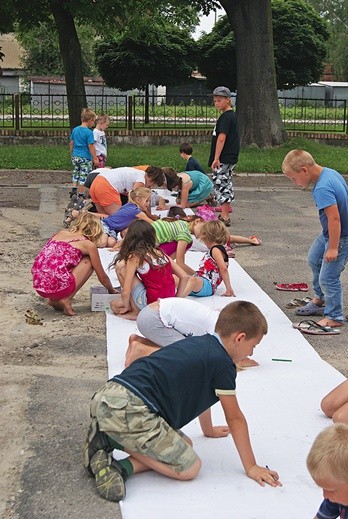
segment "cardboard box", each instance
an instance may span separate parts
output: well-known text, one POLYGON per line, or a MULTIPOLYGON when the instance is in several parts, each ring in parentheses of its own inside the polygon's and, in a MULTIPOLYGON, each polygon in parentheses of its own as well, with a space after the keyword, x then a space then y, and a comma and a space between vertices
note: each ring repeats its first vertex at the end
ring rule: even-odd
POLYGON ((109 307, 109 303, 118 296, 115 294, 109 294, 106 288, 102 286, 93 286, 90 288, 91 310, 94 311, 106 311, 109 307))

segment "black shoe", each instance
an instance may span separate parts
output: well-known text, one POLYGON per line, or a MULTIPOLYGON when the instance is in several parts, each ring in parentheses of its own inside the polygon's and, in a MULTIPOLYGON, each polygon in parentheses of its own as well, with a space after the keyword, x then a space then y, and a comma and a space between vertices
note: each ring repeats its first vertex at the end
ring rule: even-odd
POLYGON ((114 448, 110 443, 108 437, 104 432, 100 431, 97 419, 93 417, 88 431, 87 436, 83 449, 83 462, 85 469, 90 476, 95 475, 91 467, 91 462, 92 458, 97 452, 102 450, 107 453, 111 453, 114 448))
POLYGON ((90 461, 90 468, 95 478, 97 492, 104 498, 110 501, 119 502, 126 496, 126 489, 125 485, 126 477, 125 471, 118 461, 113 459, 111 454, 106 452, 104 450, 100 450, 95 453, 90 461))

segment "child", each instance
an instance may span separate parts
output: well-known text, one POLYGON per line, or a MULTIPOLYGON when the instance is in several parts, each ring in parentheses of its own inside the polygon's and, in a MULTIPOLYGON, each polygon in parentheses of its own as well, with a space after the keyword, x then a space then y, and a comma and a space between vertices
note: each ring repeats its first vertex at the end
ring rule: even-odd
POLYGON ((321 403, 321 408, 323 412, 335 422, 345 423, 348 424, 348 379, 340 384, 324 397, 321 403))
POLYGON ((95 150, 93 132, 91 129, 95 124, 96 114, 88 108, 82 109, 81 118, 81 125, 74 128, 71 133, 70 138, 70 150, 73 167, 72 183, 73 181, 72 195, 77 194, 83 197, 84 191, 84 183, 88 175, 92 170, 92 162, 95 167, 99 167, 99 161, 95 150))
POLYGON ((102 235, 102 228, 99 219, 90 213, 82 213, 69 229, 61 230, 48 241, 36 258, 31 271, 33 275, 33 284, 34 288, 40 296, 48 299, 48 304, 56 310, 61 310, 66 315, 71 316, 76 315, 71 305, 73 297, 95 271, 101 284, 112 294, 116 293, 100 262, 97 246, 102 235))
POLYGON ((338 423, 323 430, 316 438, 311 448, 307 458, 307 467, 311 476, 317 485, 323 489, 323 493, 324 499, 314 519, 334 519, 339 517, 343 519, 348 517, 348 425, 338 423))
POLYGON ((228 234, 224 225, 219 221, 207 221, 199 228, 199 239, 207 246, 209 250, 205 255, 200 263, 198 271, 188 280, 186 287, 183 293, 183 297, 190 295, 197 297, 205 297, 213 295, 223 280, 226 290, 222 295, 227 297, 236 296, 230 282, 228 267, 229 259, 225 247, 228 238, 228 234))
MULTIPOLYGON (((159 349, 190 336, 200 336, 208 333, 213 334, 220 311, 208 307, 192 300, 175 297, 175 298, 160 299, 141 310, 137 318, 137 327, 139 331, 144 337, 134 334, 129 337, 129 345, 126 354, 125 366, 127 366, 136 359, 150 354, 159 349)), ((247 367, 258 366, 258 363, 251 359, 247 358, 238 363, 238 367, 243 368, 247 367)))
POLYGON ((156 246, 156 235, 153 226, 145 221, 139 220, 131 223, 126 234, 114 263, 118 279, 122 288, 121 298, 111 302, 110 307, 114 313, 128 319, 135 319, 140 309, 159 298, 171 297, 175 296, 176 290, 173 274, 180 278, 177 293, 180 297, 188 277, 183 270, 156 246))
POLYGON ((177 173, 173 168, 163 168, 167 183, 167 189, 170 190, 177 189, 179 192, 176 200, 177 206, 184 208, 189 207, 195 207, 202 204, 208 198, 212 196, 213 190, 213 184, 206 174, 196 171, 190 171, 181 173, 177 173))
POLYGON ((342 288, 340 277, 348 259, 348 187, 343 177, 336 171, 319 165, 308 152, 301 150, 292 150, 285 157, 282 166, 283 173, 297 185, 303 188, 307 187, 313 182, 312 195, 319 212, 319 217, 323 232, 317 236, 312 244, 308 254, 308 263, 312 271, 313 279, 314 298, 306 305, 297 309, 296 313, 301 316, 318 315, 325 316, 315 324, 305 323, 305 327, 301 327, 301 323, 293 326, 306 333, 313 333, 325 335, 339 333, 338 327, 342 326, 344 318, 342 288))
POLYGON ((233 172, 238 160, 240 145, 238 127, 236 116, 231 106, 231 92, 227 87, 221 86, 216 88, 213 92, 214 105, 216 109, 222 112, 218 119, 213 132, 210 155, 208 164, 212 169, 212 179, 215 191, 216 200, 221 209, 221 213, 219 218, 226 226, 230 226, 230 220, 229 215, 231 208, 231 203, 234 199, 232 176, 233 172))
POLYGON ((224 437, 231 433, 246 474, 261 485, 281 486, 278 473, 257 465, 251 446, 246 419, 239 407, 236 395, 236 363, 249 355, 267 332, 266 318, 252 302, 239 301, 228 305, 222 310, 217 321, 214 335, 207 334, 199 337, 190 337, 175 343, 133 363, 120 374, 112 378, 92 399, 91 408, 92 421, 84 448, 84 466, 89 473, 94 476, 98 493, 110 501, 121 501, 125 495, 125 480, 133 474, 149 470, 154 470, 168 477, 183 481, 193 479, 197 476, 202 463, 192 446, 191 440, 180 431, 182 427, 198 416, 204 436, 215 438, 224 437), (219 400, 223 408, 227 425, 213 427, 209 408, 219 400), (114 460, 111 453, 114 448, 126 451, 130 455, 124 460, 114 460))
POLYGON ((107 114, 102 114, 97 117, 96 122, 96 126, 93 131, 94 140, 94 144, 99 163, 97 167, 104 168, 106 163, 107 153, 107 143, 105 133, 105 131, 108 127, 110 123, 110 118, 107 114))
POLYGON ((187 161, 186 164, 185 171, 199 171, 205 174, 206 174, 202 166, 192 155, 193 150, 191 145, 187 143, 184 143, 180 145, 179 151, 182 158, 187 161))
POLYGON ((117 238, 116 239, 117 233, 128 227, 130 223, 136 219, 144 220, 151 223, 159 217, 151 215, 150 203, 151 195, 151 190, 147 188, 140 188, 142 187, 130 191, 129 196, 129 202, 122 206, 117 212, 101 220, 104 231, 100 247, 112 247, 116 244, 117 238))
POLYGON ((204 223, 203 219, 193 215, 184 217, 186 219, 168 218, 159 219, 152 224, 155 230, 157 243, 160 249, 173 259, 175 259, 177 264, 187 273, 191 275, 194 274, 194 270, 185 264, 185 252, 191 247, 193 240, 192 235, 198 235, 199 229, 204 223))

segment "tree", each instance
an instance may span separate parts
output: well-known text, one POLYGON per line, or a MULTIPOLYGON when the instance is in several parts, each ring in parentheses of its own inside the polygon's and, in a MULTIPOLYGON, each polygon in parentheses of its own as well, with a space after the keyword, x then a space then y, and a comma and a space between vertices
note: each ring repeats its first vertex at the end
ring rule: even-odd
POLYGON ((276 76, 273 45, 273 38, 271 4, 271 0, 236 0, 232 2, 228 0, 219 0, 225 10, 234 32, 236 49, 237 77, 237 111, 242 147, 254 144, 261 147, 269 147, 281 144, 286 140, 286 134, 279 110, 276 82, 276 76))
MULTIPOLYGON (((45 22, 40 22, 37 26, 30 29, 21 29, 17 27, 16 36, 21 45, 24 50, 24 55, 21 57, 23 65, 29 74, 34 75, 64 75, 64 70, 62 58, 60 51, 57 31, 53 19, 52 17, 45 22)), ((94 75, 96 71, 94 55, 94 42, 95 36, 93 28, 86 26, 77 26, 77 32, 81 46, 82 62, 82 71, 83 75, 88 76, 94 75)))
POLYGON ((196 61, 195 42, 185 31, 168 24, 162 28, 153 24, 150 31, 148 26, 133 34, 129 32, 120 35, 112 40, 99 43, 96 49, 96 62, 100 73, 108 86, 126 90, 135 88, 144 89, 146 93, 146 99, 145 122, 149 122, 148 108, 149 90, 149 84, 162 85, 177 85, 189 79, 194 69, 196 61))
POLYGON ((321 17, 328 22, 330 34, 330 39, 328 45, 328 60, 333 66, 336 77, 337 75, 341 80, 348 81, 348 0, 308 0, 310 4, 314 7, 321 17))
MULTIPOLYGON (((298 85, 303 85, 319 80, 321 74, 326 53, 326 42, 328 38, 327 24, 323 21, 310 5, 301 0, 273 0, 272 5, 273 29, 277 87, 281 89, 292 88, 298 85)), ((207 77, 207 83, 210 88, 214 88, 225 81, 230 88, 235 89, 237 84, 236 69, 235 43, 233 33, 226 17, 222 17, 210 33, 201 37, 199 41, 200 50, 198 63, 200 71, 207 77)))

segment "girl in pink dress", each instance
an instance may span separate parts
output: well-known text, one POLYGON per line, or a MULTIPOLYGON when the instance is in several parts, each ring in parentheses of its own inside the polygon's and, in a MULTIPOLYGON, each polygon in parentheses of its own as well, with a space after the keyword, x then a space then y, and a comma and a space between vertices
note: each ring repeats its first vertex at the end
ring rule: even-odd
POLYGON ((178 265, 161 250, 156 247, 156 233, 154 227, 146 221, 140 220, 131 223, 126 234, 114 263, 118 279, 122 289, 121 298, 111 302, 110 307, 114 313, 128 319, 135 319, 140 310, 150 303, 160 298, 172 297, 176 295, 180 297, 185 285, 189 277, 182 268, 178 265), (179 280, 177 291, 173 273, 179 280))
POLYGON ((62 311, 67 315, 71 316, 75 315, 72 305, 73 297, 95 271, 100 282, 111 294, 116 293, 100 262, 97 246, 103 232, 100 220, 91 213, 85 212, 79 216, 69 229, 64 229, 60 231, 49 240, 36 258, 31 271, 33 276, 33 287, 41 297, 48 299, 48 304, 56 310, 62 311))

